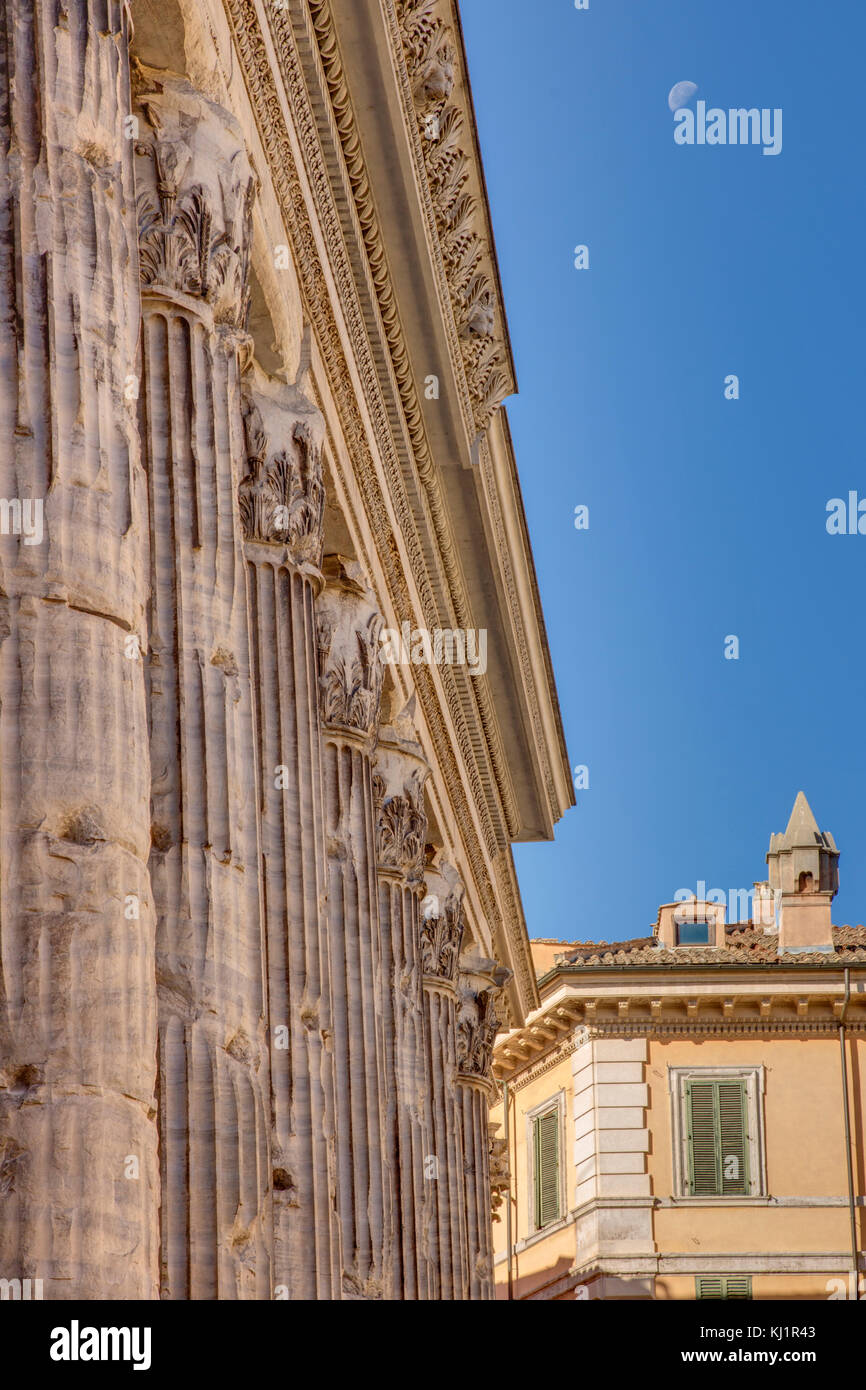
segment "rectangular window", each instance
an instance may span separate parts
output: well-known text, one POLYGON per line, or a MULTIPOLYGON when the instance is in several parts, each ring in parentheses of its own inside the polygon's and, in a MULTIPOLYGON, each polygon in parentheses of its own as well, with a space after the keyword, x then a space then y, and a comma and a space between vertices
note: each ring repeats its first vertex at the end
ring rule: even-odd
POLYGON ((695 1196, 749 1195, 750 1187, 748 1166, 749 1144, 745 1082, 739 1079, 688 1080, 685 1087, 689 1194, 695 1196))
POLYGON ((706 1299, 711 1300, 752 1299, 752 1282, 750 1276, 728 1276, 726 1277, 697 1277, 695 1281, 696 1287, 696 1299, 701 1300, 706 1299))
POLYGON ((560 1113, 558 1107, 536 1117, 533 1121, 533 1152, 535 1199, 535 1227, 540 1229, 561 1218, 560 1177, 560 1113))
POLYGON ((671 1099, 671 1124, 674 1197, 689 1201, 700 1202, 763 1200, 767 1197, 766 1156, 763 1101, 765 1086, 764 1066, 729 1066, 689 1067, 669 1066, 668 1075, 671 1099))
POLYGON ((705 920, 689 922, 681 922, 676 924, 677 945, 710 945, 710 930, 709 923, 705 920))

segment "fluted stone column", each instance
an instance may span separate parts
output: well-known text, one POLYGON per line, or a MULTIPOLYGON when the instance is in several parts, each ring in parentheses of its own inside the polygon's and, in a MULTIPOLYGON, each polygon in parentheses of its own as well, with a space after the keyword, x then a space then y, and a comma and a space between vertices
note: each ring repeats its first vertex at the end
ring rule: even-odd
POLYGON ((150 1299, 157 1291, 158 1170, 155 1113, 154 915, 149 883, 149 766, 142 645, 145 640, 146 492, 135 427, 136 349, 139 316, 132 148, 123 128, 130 109, 127 7, 113 0, 6 0, 0 14, 0 491, 4 500, 0 549, 0 1278, 41 1280, 44 1299, 150 1299))
POLYGON ((492 961, 471 954, 461 960, 458 978, 457 1040, 458 1058, 458 1088, 461 1098, 464 1159, 464 1197, 466 1212, 469 1283, 469 1298, 475 1300, 494 1299, 490 1166, 489 1108, 493 1087, 490 1065, 493 1043, 499 1027, 496 1002, 512 972, 492 961))
POLYGON ((379 643, 382 622, 357 563, 328 555, 324 566, 327 584, 317 603, 320 703, 323 737, 329 891, 328 912, 336 1102, 337 1187, 343 1263, 342 1296, 376 1299, 390 1296, 389 1263, 393 1218, 389 1171, 384 1159, 386 1081, 384 1067, 384 1037, 381 1011, 382 971, 371 758, 377 734, 383 674, 379 643))
POLYGON ((151 871, 157 914, 162 1265, 163 1298, 269 1298, 271 1234, 268 1059, 264 1020, 264 954, 258 868, 255 768, 246 582, 237 491, 246 466, 239 376, 250 345, 245 333, 253 176, 235 119, 178 77, 139 67, 135 110, 140 122, 136 164, 143 316, 140 417, 150 489, 152 599, 149 674, 153 813, 151 871))
POLYGON ((339 1299, 341 1271, 336 1203, 334 1106, 328 966, 327 880, 314 601, 324 582, 320 571, 324 505, 322 470, 323 417, 297 389, 269 379, 253 365, 244 380, 247 475, 239 487, 250 595, 254 685, 257 713, 261 830, 268 972, 274 1225, 274 1281, 278 1296, 293 1299, 339 1299))
POLYGON ((426 1242, 433 1283, 431 1297, 443 1300, 465 1300, 468 1296, 467 1244, 464 1199, 462 1128, 462 1100, 457 1090, 456 980, 459 954, 464 928, 462 909, 463 885, 454 867, 444 861, 426 868, 426 896, 421 904, 420 941, 425 1021, 427 1131, 430 1137, 426 1212, 428 1221, 426 1242))
POLYGON ((425 1046, 419 923, 426 830, 423 790, 429 769, 411 723, 414 701, 389 727, 381 729, 374 765, 373 788, 377 828, 377 852, 382 953, 381 1002, 385 1048, 384 1061, 386 1079, 385 1160, 391 1174, 394 1227, 391 1249, 391 1296, 411 1300, 433 1296, 425 1244, 425 1159, 429 1153, 425 1108, 426 1088, 425 1046))

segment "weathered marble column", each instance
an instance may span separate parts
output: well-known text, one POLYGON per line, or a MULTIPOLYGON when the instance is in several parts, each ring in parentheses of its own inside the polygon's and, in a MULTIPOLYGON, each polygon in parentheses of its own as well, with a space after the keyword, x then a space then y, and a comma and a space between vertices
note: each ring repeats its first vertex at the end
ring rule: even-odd
POLYGON ((247 474, 239 489, 250 595, 254 685, 257 713, 261 830, 268 972, 274 1226, 274 1279, 277 1296, 293 1299, 339 1299, 341 1273, 334 1145, 334 1099, 328 967, 327 881, 314 600, 324 582, 320 571, 324 505, 322 470, 323 417, 296 388, 269 379, 253 365, 244 380, 247 474))
POLYGON ((342 1296, 374 1299, 390 1296, 389 1263, 393 1217, 389 1171, 384 1159, 386 1085, 382 1013, 382 970, 371 758, 377 734, 383 674, 379 643, 382 621, 357 563, 328 555, 324 564, 327 584, 317 603, 320 702, 323 736, 329 890, 328 913, 336 1100, 337 1186, 343 1262, 342 1296))
POLYGON ((112 0, 6 0, 0 12, 0 486, 4 508, 0 553, 0 1278, 41 1280, 44 1299, 150 1299, 157 1291, 158 1172, 155 1109, 154 915, 149 884, 149 767, 142 643, 145 639, 146 493, 135 426, 136 352, 139 312, 132 148, 123 126, 130 109, 127 7, 112 0))
POLYGON ((490 1166, 489 1108, 493 1085, 490 1067, 492 1047, 499 1027, 496 1002, 512 972, 491 961, 472 954, 461 959, 458 981, 457 1039, 458 1059, 458 1088, 461 1094, 464 1161, 464 1199, 466 1211, 469 1282, 469 1298, 475 1300, 494 1299, 490 1166))
POLYGON ((430 1137, 426 1184, 428 1231, 426 1243, 433 1282, 431 1297, 443 1300, 468 1299, 467 1245, 463 1185, 462 1100, 457 1090, 456 983, 459 953, 464 929, 462 910, 463 885, 455 869, 445 861, 426 869, 426 896, 421 905, 420 940, 425 1020, 427 1130, 430 1137))
POLYGON ((424 783, 430 772, 412 725, 414 697, 406 711, 380 732, 374 766, 373 791, 376 814, 380 920, 382 949, 381 1006, 385 1047, 384 1062, 386 1079, 385 1160, 391 1174, 394 1227, 391 1249, 391 1293, 394 1298, 414 1300, 433 1296, 424 1237, 425 1187, 425 1158, 429 1153, 425 1108, 426 1078, 419 916, 427 821, 424 809, 424 783))
POLYGON ((257 809, 246 580, 237 494, 246 466, 239 372, 250 347, 245 332, 253 176, 235 119, 178 77, 139 67, 135 109, 140 121, 136 166, 143 315, 140 417, 150 489, 152 599, 149 674, 153 814, 151 872, 157 912, 162 1269, 163 1298, 269 1298, 271 1241, 268 1053, 264 1021, 264 949, 258 868, 257 809))

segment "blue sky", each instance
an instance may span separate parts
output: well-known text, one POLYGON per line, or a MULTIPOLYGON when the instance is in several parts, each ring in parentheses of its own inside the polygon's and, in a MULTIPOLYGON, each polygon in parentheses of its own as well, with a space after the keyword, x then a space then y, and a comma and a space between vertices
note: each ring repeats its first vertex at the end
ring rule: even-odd
POLYGON ((530 936, 614 940, 646 932, 659 904, 701 880, 728 893, 763 878, 770 831, 783 831, 799 787, 842 852, 835 923, 866 921, 866 697, 866 628, 863 607, 866 536, 828 536, 826 502, 855 490, 866 499, 863 439, 864 199, 861 97, 866 5, 799 0, 592 0, 584 13, 569 0, 462 0, 461 13, 520 394, 507 402, 572 763, 589 767, 589 785, 557 828, 555 843, 515 848, 530 936), (775 158, 754 147, 677 147, 666 94, 683 79, 695 82, 708 106, 783 108, 783 146, 775 158), (740 399, 724 400, 725 376, 739 375, 740 399), (589 531, 573 528, 578 503, 590 507, 589 531), (589 246, 590 269, 573 268, 577 244, 589 246), (727 635, 739 637, 739 660, 723 658, 727 635))

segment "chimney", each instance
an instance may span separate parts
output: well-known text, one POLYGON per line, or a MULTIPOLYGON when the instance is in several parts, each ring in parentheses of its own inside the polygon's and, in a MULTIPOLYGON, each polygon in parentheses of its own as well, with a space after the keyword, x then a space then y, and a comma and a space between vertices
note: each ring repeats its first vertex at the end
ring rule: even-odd
POLYGON ((832 952, 831 902, 838 889, 838 853, 831 833, 820 831, 804 793, 799 791, 784 835, 775 833, 771 837, 767 860, 770 886, 780 901, 779 937, 779 953, 832 952))

